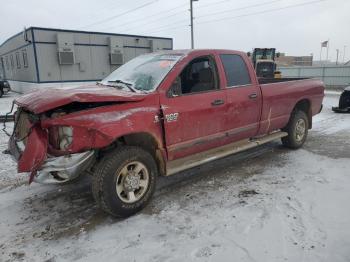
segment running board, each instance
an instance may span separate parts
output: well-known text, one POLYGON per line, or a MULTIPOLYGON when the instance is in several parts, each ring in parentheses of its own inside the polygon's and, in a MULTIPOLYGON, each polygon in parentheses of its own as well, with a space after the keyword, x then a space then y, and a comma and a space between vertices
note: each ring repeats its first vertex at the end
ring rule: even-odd
POLYGON ((198 166, 230 155, 236 153, 247 150, 280 138, 284 137, 288 135, 288 133, 279 131, 265 136, 251 139, 246 139, 236 142, 225 145, 224 146, 212 149, 186 157, 168 162, 166 175, 169 176, 184 170, 198 166))

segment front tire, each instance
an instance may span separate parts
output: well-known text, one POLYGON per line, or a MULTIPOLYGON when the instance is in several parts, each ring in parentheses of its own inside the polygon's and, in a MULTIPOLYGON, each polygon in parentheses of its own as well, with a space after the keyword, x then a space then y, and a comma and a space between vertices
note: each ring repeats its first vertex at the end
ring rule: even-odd
POLYGON ((155 161, 151 154, 141 148, 129 146, 124 146, 116 149, 102 159, 96 166, 92 181, 92 189, 93 195, 98 205, 106 212, 116 217, 128 217, 142 210, 148 203, 154 193, 158 171, 155 161))
POLYGON ((303 111, 297 110, 292 113, 291 118, 289 122, 285 128, 282 130, 288 133, 288 136, 282 138, 282 144, 287 147, 293 149, 297 149, 303 146, 303 145, 306 140, 308 133, 309 125, 309 121, 307 116, 305 112, 303 111))

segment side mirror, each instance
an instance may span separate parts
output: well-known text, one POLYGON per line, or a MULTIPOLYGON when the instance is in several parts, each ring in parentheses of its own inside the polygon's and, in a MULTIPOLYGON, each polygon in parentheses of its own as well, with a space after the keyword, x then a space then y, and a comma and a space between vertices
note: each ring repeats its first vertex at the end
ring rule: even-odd
POLYGON ((250 57, 251 56, 251 52, 247 52, 247 56, 250 57))
POLYGON ((277 52, 276 55, 277 58, 281 57, 280 56, 280 52, 277 52))
POLYGON ((181 82, 181 78, 180 77, 176 77, 176 78, 169 89, 167 94, 169 98, 170 97, 176 97, 182 94, 181 82))

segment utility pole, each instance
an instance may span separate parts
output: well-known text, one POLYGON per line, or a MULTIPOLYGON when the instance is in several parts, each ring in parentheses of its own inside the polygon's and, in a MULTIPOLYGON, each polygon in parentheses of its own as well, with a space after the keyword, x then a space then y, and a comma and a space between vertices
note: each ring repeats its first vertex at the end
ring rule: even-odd
POLYGON ((313 53, 310 53, 311 59, 311 67, 313 65, 314 55, 313 53))
POLYGON ((191 25, 190 23, 191 31, 191 49, 194 49, 194 39, 193 24, 193 2, 195 1, 199 1, 197 0, 190 0, 190 15, 191 25))
POLYGON ((336 49, 337 54, 336 57, 336 65, 338 65, 339 49, 336 49))
POLYGON ((343 57, 343 61, 342 61, 344 65, 345 61, 345 57, 346 45, 344 45, 343 57))

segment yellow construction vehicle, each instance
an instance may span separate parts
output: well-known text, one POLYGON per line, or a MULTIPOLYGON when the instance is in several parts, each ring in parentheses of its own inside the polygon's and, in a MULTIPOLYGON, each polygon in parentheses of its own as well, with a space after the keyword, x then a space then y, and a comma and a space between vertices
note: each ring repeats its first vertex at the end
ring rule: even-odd
POLYGON ((275 57, 279 57, 279 53, 276 53, 276 49, 274 48, 254 48, 253 53, 247 52, 248 56, 251 57, 252 62, 256 72, 257 76, 263 78, 282 78, 281 73, 280 71, 276 71, 276 66, 275 57))

